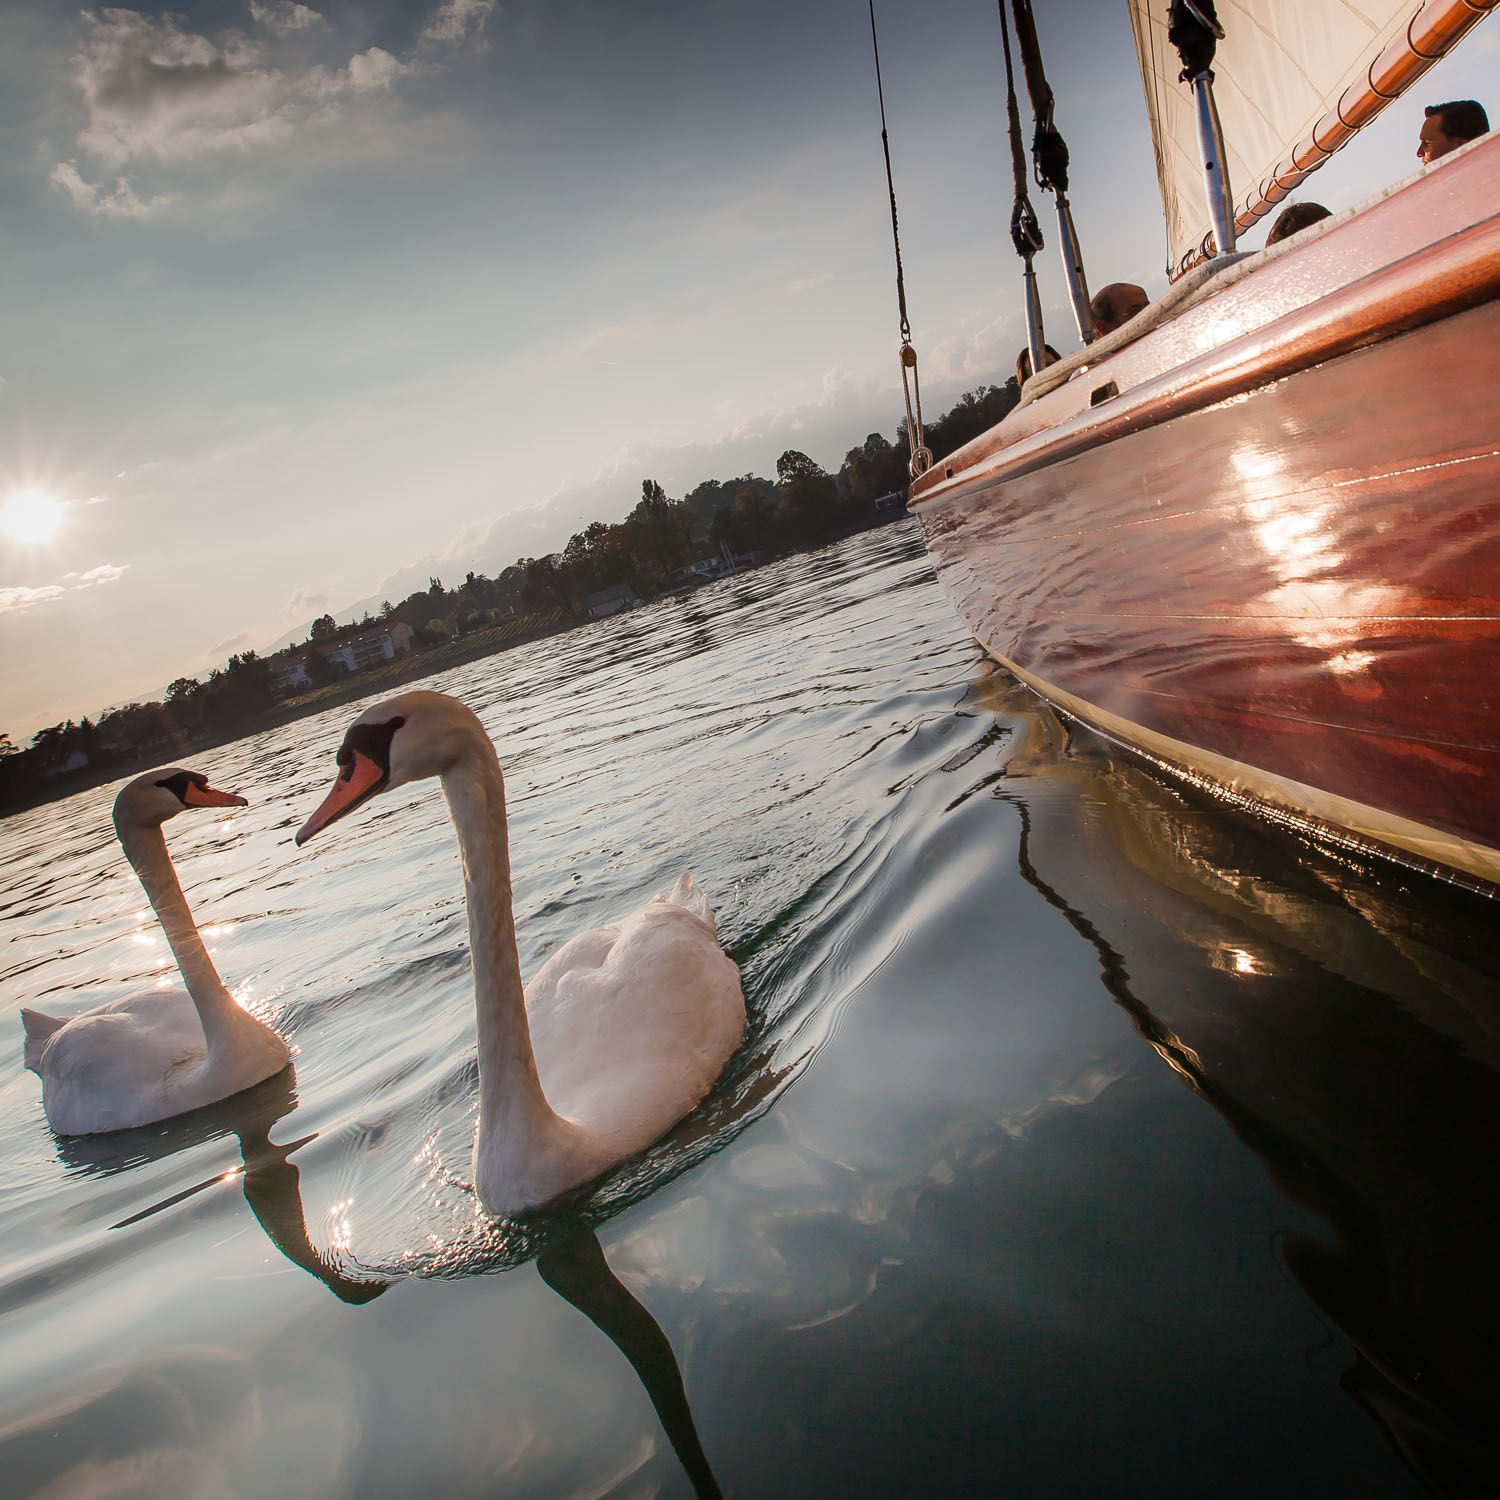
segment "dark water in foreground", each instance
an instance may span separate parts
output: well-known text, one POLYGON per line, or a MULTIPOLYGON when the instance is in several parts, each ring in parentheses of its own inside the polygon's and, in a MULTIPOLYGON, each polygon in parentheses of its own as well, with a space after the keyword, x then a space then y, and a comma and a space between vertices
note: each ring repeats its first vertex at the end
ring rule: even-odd
POLYGON ((490 1227, 465 1186, 473 1117, 473 1023, 457 850, 431 783, 392 793, 299 853, 290 839, 329 779, 350 707, 208 755, 197 767, 253 801, 238 817, 183 816, 167 830, 182 879, 226 981, 295 1045, 297 1074, 205 1116, 122 1137, 63 1143, 45 1127, 37 1078, 21 1069, 19 1006, 71 1012, 150 982, 168 956, 108 829, 109 788, 0 824, 4 985, 0 1009, 0 1490, 6 1497, 685 1496, 1194 1496, 1483 1494, 1494 1482, 1500 983, 1491 904, 1324 852, 1162 783, 1060 721, 979 657, 945 602, 909 523, 448 674, 495 735, 508 776, 522 957, 528 971, 572 932, 611 919, 692 868, 744 973, 752 1034, 705 1108, 573 1213, 490 1227))

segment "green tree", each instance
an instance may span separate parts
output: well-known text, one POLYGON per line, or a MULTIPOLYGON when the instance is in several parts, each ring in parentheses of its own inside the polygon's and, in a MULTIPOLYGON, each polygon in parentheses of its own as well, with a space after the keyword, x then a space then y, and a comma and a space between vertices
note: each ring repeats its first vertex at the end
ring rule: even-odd
POLYGON ((777 484, 783 488, 800 480, 826 477, 826 471, 807 455, 799 450, 787 450, 777 459, 777 484))
POLYGON ((561 609, 569 613, 574 613, 556 555, 534 559, 522 559, 518 564, 524 576, 523 595, 527 609, 534 612, 561 609))
POLYGON ((894 492, 905 490, 909 482, 906 452, 888 441, 879 433, 871 433, 860 447, 850 449, 845 458, 849 495, 855 503, 867 506, 877 499, 894 492))
POLYGON ((329 613, 325 613, 313 622, 309 634, 309 642, 319 642, 331 639, 337 634, 338 628, 333 616, 329 613))
POLYGON ((636 553, 648 560, 664 575, 692 560, 691 542, 692 524, 690 513, 681 505, 670 501, 660 483, 645 479, 642 486, 642 498, 626 522, 636 528, 638 543, 636 553))
POLYGON ((824 470, 806 455, 796 450, 786 450, 777 461, 777 473, 780 492, 782 522, 791 540, 800 545, 815 545, 836 536, 848 520, 841 503, 836 483, 824 470))

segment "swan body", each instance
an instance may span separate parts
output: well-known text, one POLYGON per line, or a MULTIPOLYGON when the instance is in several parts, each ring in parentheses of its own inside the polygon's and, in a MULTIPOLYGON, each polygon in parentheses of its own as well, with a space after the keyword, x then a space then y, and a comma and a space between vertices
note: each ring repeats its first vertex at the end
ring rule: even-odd
POLYGON ((52 1128, 61 1135, 85 1135, 137 1127, 194 1110, 237 1093, 283 1070, 291 1060, 285 1044, 271 1029, 245 1012, 229 995, 203 945, 170 860, 161 829, 164 821, 193 806, 245 806, 245 799, 213 789, 199 773, 172 769, 149 773, 125 786, 115 801, 114 822, 120 841, 164 930, 187 988, 183 990, 145 990, 66 1018, 23 1009, 25 1064, 42 1078, 44 1112, 52 1128))
POLYGON ((491 741, 472 710, 448 695, 416 690, 369 708, 351 727, 339 754, 340 775, 328 797, 297 834, 299 844, 373 795, 424 776, 439 776, 458 835, 463 861, 475 986, 480 1102, 474 1157, 475 1191, 491 1213, 507 1214, 543 1205, 651 1145, 706 1095, 744 1035, 745 1008, 738 970, 719 945, 711 905, 689 875, 618 923, 572 937, 523 987, 515 940, 502 774, 491 741))

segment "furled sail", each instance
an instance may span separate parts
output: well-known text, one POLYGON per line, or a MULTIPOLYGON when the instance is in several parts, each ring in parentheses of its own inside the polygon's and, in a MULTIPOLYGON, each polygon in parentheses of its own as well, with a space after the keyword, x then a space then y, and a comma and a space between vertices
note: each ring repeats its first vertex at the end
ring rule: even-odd
MULTIPOLYGON (((1268 179, 1374 61, 1421 8, 1420 0, 1216 0, 1218 19, 1225 33, 1213 62, 1215 96, 1223 128, 1230 186, 1238 203, 1268 179)), ((1144 86, 1162 196, 1171 266, 1201 243, 1210 226, 1190 85, 1179 81, 1181 62, 1167 39, 1167 0, 1127 0, 1144 86)))

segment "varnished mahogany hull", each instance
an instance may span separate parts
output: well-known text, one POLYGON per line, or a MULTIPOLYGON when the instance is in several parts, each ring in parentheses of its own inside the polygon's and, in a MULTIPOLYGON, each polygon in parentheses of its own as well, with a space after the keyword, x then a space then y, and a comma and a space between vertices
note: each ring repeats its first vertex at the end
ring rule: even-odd
MULTIPOLYGON (((1486 887, 1500 881, 1500 303, 1494 299, 1493 220, 1401 261, 1294 310, 1304 324, 1330 311, 1341 293, 1358 304, 1324 358, 1257 384, 1253 374, 1211 405, 1173 394, 1169 369, 1135 403, 1159 406, 1143 420, 1077 409, 1049 433, 1034 417, 1008 448, 1003 422, 912 492, 939 575, 979 642, 1057 704, 1168 765, 1270 810, 1486 887), (1369 326, 1360 348, 1359 318, 1402 299, 1414 304, 1394 327, 1369 326), (1432 321, 1422 321, 1423 274, 1432 321)), ((1273 377, 1278 356, 1274 327, 1252 351, 1273 377)), ((1108 359, 1069 383, 1091 385, 1108 377, 1108 359)), ((1017 413, 1018 419, 1065 395, 1066 386, 1017 413)))

